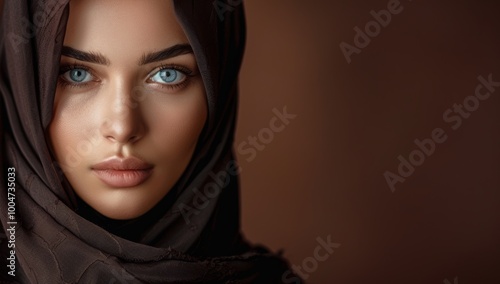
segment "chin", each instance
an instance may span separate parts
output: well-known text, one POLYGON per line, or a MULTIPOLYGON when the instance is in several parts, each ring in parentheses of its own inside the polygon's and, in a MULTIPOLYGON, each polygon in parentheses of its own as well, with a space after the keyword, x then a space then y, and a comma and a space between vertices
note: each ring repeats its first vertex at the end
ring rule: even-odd
POLYGON ((102 200, 106 200, 107 202, 94 203, 91 201, 84 200, 88 205, 101 214, 108 218, 118 220, 124 220, 133 219, 142 216, 150 210, 155 206, 157 202, 153 202, 146 200, 138 200, 133 197, 121 196, 121 198, 117 198, 103 197, 102 200))
POLYGON ((128 208, 121 207, 117 208, 107 208, 104 210, 95 210, 97 211, 101 214, 108 218, 118 220, 127 220, 136 218, 141 216, 150 210, 151 208, 141 210, 134 208, 128 208))

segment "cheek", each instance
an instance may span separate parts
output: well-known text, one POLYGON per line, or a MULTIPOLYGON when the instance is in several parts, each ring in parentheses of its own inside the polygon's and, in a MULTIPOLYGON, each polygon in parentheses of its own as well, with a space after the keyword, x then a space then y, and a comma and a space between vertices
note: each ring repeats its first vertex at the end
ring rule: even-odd
MULTIPOLYGON (((84 109, 74 107, 69 103, 63 100, 56 100, 54 105, 53 118, 49 126, 49 135, 52 148, 56 156, 56 158, 63 168, 73 167, 77 166, 76 159, 90 151, 88 138, 91 124, 84 109)), ((60 97, 56 93, 56 98, 60 97)))
POLYGON ((198 140, 200 134, 205 124, 207 116, 207 108, 204 89, 200 85, 196 88, 192 88, 188 96, 176 99, 176 103, 166 104, 162 106, 158 104, 148 112, 148 126, 153 144, 157 145, 155 148, 160 150, 171 158, 176 157, 181 158, 186 155, 190 155, 194 149, 198 140))

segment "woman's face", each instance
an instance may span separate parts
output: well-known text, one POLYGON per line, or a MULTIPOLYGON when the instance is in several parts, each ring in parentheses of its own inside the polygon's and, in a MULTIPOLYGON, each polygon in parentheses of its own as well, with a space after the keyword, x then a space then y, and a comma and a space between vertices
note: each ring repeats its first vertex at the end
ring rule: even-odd
POLYGON ((144 214, 161 200, 181 176, 190 161, 207 116, 205 91, 195 58, 187 39, 174 14, 172 1, 158 0, 138 1, 126 0, 72 0, 60 64, 60 75, 55 96, 53 118, 49 127, 50 138, 57 160, 78 196, 101 214, 114 219, 131 219, 144 214))

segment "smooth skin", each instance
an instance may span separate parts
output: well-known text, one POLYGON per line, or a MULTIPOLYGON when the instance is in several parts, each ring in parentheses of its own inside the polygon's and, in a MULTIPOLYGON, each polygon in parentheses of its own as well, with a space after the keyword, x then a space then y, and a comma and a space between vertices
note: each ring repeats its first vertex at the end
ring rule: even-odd
POLYGON ((207 107, 205 91, 194 55, 190 49, 189 42, 174 13, 172 1, 158 0, 139 1, 127 0, 72 0, 60 64, 60 74, 55 95, 53 117, 49 129, 50 140, 57 160, 77 195, 90 206, 107 217, 121 220, 139 217, 154 207, 168 192, 181 176, 191 159, 207 117, 207 107), (123 188, 111 187, 102 182, 92 171, 92 166, 111 157, 123 158, 132 156, 136 157, 154 166, 152 174, 144 183, 136 186, 123 188), (178 46, 168 55, 158 52, 174 46, 178 46))

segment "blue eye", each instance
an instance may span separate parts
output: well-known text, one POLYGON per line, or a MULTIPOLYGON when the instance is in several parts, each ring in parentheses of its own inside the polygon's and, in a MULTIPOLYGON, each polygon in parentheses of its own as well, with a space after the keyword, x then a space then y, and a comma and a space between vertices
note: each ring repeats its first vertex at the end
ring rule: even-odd
POLYGON ((92 80, 92 76, 87 70, 80 68, 75 68, 68 71, 66 71, 63 75, 64 79, 70 82, 75 83, 84 83, 88 82, 92 80))
POLYGON ((182 82, 186 79, 186 74, 178 70, 171 68, 167 68, 158 71, 149 79, 153 81, 153 82, 170 85, 173 85, 178 84, 182 82))

